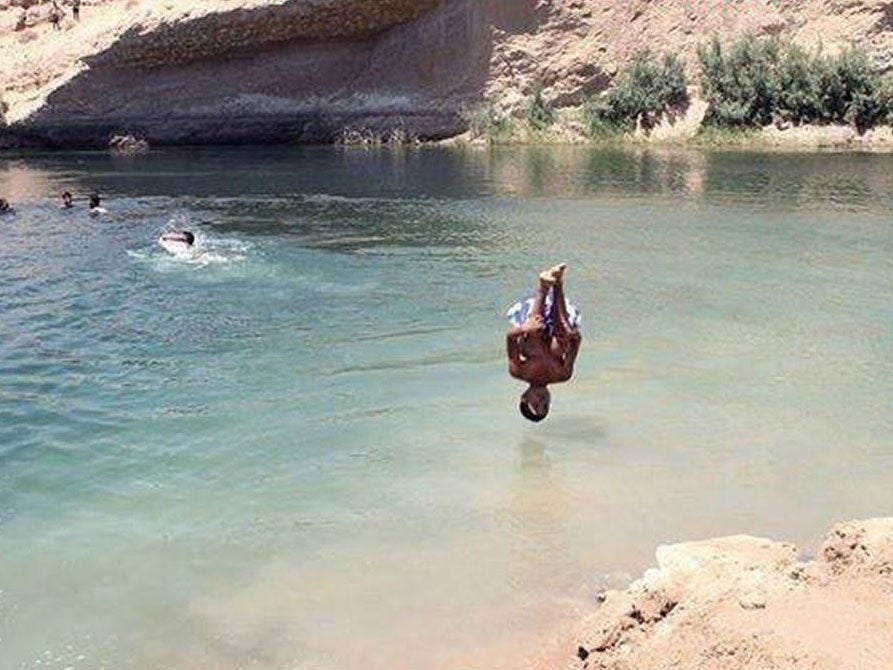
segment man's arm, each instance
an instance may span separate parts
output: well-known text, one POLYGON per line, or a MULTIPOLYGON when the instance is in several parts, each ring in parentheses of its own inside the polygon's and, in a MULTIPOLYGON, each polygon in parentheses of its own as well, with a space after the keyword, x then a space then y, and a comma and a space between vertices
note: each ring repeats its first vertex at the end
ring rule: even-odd
POLYGON ((578 354, 581 341, 581 336, 579 332, 575 330, 566 334, 564 338, 566 349, 562 364, 562 373, 563 381, 567 381, 571 378, 576 358, 578 354))
POLYGON ((522 378, 522 368, 524 364, 524 360, 522 360, 519 344, 519 337, 540 331, 544 326, 542 319, 537 315, 533 315, 522 325, 509 330, 506 337, 506 347, 509 364, 509 372, 513 377, 522 378))
POLYGON ((523 362, 521 358, 520 350, 518 344, 518 338, 521 334, 518 327, 509 331, 506 338, 506 344, 508 360, 508 371, 511 376, 517 378, 521 378, 523 362))
POLYGON ((508 332, 506 338, 506 344, 507 354, 510 364, 515 363, 520 363, 521 361, 520 350, 518 344, 518 338, 521 333, 518 332, 519 329, 515 328, 508 332))

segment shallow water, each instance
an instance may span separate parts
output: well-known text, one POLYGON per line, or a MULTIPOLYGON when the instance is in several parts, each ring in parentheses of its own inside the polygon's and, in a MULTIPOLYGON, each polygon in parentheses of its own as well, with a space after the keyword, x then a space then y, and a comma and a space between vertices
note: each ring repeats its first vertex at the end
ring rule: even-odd
POLYGON ((893 162, 888 156, 715 154, 544 149, 378 151, 315 149, 172 150, 129 159, 96 154, 28 155, 0 160, 0 192, 18 211, 0 219, 0 668, 334 668, 471 667, 475 658, 513 659, 536 646, 534 635, 584 611, 597 591, 643 569, 658 543, 740 532, 789 538, 809 551, 834 520, 893 513, 893 162), (541 425, 527 425, 514 409, 520 386, 505 375, 502 312, 527 289, 539 267, 569 261, 568 290, 584 312, 584 341, 574 381, 553 391, 553 415, 541 425), (95 186, 106 195, 107 215, 58 210, 56 195, 64 189, 83 195, 95 186), (161 232, 176 225, 198 232, 197 252, 176 258, 156 244, 161 232))

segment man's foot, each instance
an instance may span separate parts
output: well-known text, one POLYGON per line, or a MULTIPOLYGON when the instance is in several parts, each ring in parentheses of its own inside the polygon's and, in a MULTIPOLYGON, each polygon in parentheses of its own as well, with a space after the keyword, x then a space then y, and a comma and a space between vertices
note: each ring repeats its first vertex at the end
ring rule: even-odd
POLYGON ((567 263, 562 263, 552 267, 548 272, 556 283, 562 281, 564 275, 567 268, 567 263))

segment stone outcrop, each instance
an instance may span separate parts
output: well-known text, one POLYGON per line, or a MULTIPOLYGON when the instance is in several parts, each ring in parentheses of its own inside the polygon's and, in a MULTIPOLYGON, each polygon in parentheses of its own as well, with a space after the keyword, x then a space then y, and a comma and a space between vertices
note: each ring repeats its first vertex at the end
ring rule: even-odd
POLYGON ((49 61, 24 60, 4 87, 9 105, 7 143, 59 146, 106 145, 113 134, 146 137, 153 145, 224 142, 334 141, 346 128, 405 129, 407 134, 426 138, 447 136, 461 127, 461 107, 479 94, 487 74, 486 25, 477 1, 389 0, 372 3, 359 0, 288 0, 277 2, 232 3, 179 2, 173 17, 148 5, 144 13, 134 11, 130 18, 103 25, 104 16, 90 16, 90 11, 112 13, 121 2, 83 8, 80 23, 69 21, 62 32, 37 25, 32 31, 41 33, 30 44, 58 39, 68 54, 54 53, 49 61), (94 47, 67 39, 74 33, 93 30, 94 47))
POLYGON ((605 593, 597 610, 581 627, 574 641, 566 645, 569 669, 648 670, 673 667, 708 670, 812 668, 818 670, 881 670, 888 667, 893 653, 893 517, 839 524, 831 530, 813 561, 801 561, 793 545, 747 536, 739 536, 659 547, 657 565, 626 590, 605 593))
POLYGON ((356 132, 425 139, 450 136, 464 130, 470 110, 487 104, 506 114, 522 114, 534 86, 542 83, 546 97, 557 107, 573 107, 608 86, 619 68, 639 49, 675 51, 693 65, 697 46, 716 34, 723 39, 744 33, 775 34, 830 50, 854 41, 865 47, 882 69, 893 66, 893 0, 534 0, 147 0, 94 0, 83 4, 79 22, 67 11, 57 31, 50 22, 51 3, 34 0, 0 0, 0 94, 7 107, 0 145, 105 146, 113 135, 144 137, 154 145, 219 142, 328 142, 356 132))

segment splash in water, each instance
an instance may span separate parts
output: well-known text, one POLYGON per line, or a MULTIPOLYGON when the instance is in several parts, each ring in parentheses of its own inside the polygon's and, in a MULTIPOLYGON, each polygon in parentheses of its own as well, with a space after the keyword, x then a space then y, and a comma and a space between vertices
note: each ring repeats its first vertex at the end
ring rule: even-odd
POLYGON ((194 228, 189 221, 181 218, 172 218, 154 241, 153 249, 129 250, 127 254, 134 258, 151 262, 159 272, 185 266, 195 266, 224 265, 243 262, 247 259, 252 245, 241 240, 230 238, 221 238, 208 231, 194 228), (195 239, 192 245, 180 241, 164 240, 165 236, 177 230, 188 230, 193 233, 195 239))

